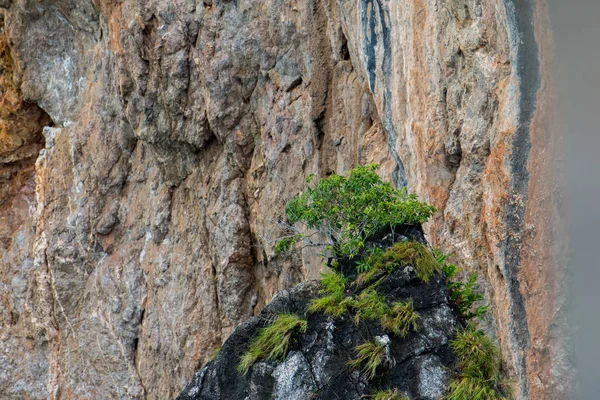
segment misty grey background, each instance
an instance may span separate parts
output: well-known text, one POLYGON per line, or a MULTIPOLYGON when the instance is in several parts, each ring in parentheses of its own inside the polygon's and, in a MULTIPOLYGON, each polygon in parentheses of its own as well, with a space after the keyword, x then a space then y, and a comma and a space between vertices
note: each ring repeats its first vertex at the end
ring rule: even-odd
POLYGON ((575 365, 578 369, 578 390, 573 399, 600 400, 600 231, 600 34, 600 0, 548 0, 556 48, 556 72, 560 105, 560 116, 565 137, 566 209, 570 227, 572 252, 570 269, 573 281, 564 283, 573 287, 572 321, 575 327, 573 339, 575 365))

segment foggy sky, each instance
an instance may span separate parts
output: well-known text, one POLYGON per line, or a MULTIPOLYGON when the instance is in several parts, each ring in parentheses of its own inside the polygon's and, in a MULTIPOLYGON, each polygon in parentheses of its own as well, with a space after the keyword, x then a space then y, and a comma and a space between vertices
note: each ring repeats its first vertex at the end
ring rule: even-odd
POLYGON ((575 328, 573 338, 575 363, 578 369, 579 390, 573 399, 590 400, 600 400, 600 223, 600 21, 600 0, 548 0, 556 49, 556 74, 560 105, 560 118, 566 145, 565 158, 567 223, 570 229, 572 254, 569 266, 573 282, 563 282, 573 288, 572 320, 575 328))

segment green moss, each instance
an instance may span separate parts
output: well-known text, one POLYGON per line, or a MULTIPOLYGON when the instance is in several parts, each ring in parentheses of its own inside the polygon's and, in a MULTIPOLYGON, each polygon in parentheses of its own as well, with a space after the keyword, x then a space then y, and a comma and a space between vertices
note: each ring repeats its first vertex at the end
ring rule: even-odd
POLYGON ((408 400, 410 399, 406 396, 400 394, 397 388, 393 388, 395 389, 385 390, 386 391, 381 390, 376 392, 371 398, 373 400, 408 400))
POLYGON ((386 350, 385 346, 374 341, 370 341, 360 345, 355 348, 358 354, 357 358, 348 362, 348 366, 352 368, 358 368, 362 367, 362 371, 367 375, 367 379, 371 379, 375 376, 377 368, 379 367, 386 357, 386 350))
POLYGON ((414 310, 412 299, 410 299, 405 302, 395 302, 387 313, 380 319, 380 323, 383 329, 396 335, 403 337, 405 337, 411 329, 417 329, 417 322, 420 316, 414 310))
POLYGON ((451 349, 459 361, 460 375, 451 382, 448 394, 446 400, 472 399, 477 400, 493 400, 506 398, 499 392, 500 380, 501 355, 497 345, 481 331, 471 325, 458 333, 455 339, 450 342, 451 349))
POLYGON ((294 314, 280 314, 275 318, 271 324, 264 328, 259 330, 258 334, 253 339, 250 344, 249 348, 242 356, 238 366, 238 370, 245 375, 253 364, 259 359, 278 360, 285 357, 291 339, 294 334, 306 332, 307 326, 307 321, 294 314))

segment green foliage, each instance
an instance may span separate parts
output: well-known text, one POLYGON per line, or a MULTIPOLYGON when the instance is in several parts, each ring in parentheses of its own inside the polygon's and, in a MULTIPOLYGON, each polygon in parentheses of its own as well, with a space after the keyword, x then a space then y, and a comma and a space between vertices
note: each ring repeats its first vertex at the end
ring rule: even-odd
POLYGON ((420 316, 414 310, 413 301, 410 299, 405 302, 395 302, 387 313, 381 317, 380 322, 381 325, 384 330, 391 332, 398 336, 405 337, 411 329, 417 329, 417 322, 420 316))
POLYGON ((282 254, 286 252, 295 245, 300 238, 301 235, 293 235, 295 236, 290 236, 282 238, 276 242, 275 248, 275 252, 278 254, 282 254))
POLYGON ((383 391, 383 390, 378 391, 372 396, 372 400, 409 400, 409 398, 405 396, 400 394, 397 388, 392 389, 388 390, 383 391))
POLYGON ((308 311, 312 313, 321 311, 328 315, 335 317, 338 317, 344 314, 348 310, 351 305, 351 299, 344 297, 347 281, 345 277, 338 273, 332 272, 329 272, 321 274, 321 288, 320 292, 325 296, 311 300, 308 307, 308 311))
POLYGON ((242 356, 238 366, 238 370, 245 375, 253 364, 259 359, 263 358, 269 360, 278 360, 285 357, 291 339, 294 334, 306 332, 307 326, 307 321, 294 314, 280 314, 275 318, 271 324, 259 331, 250 344, 249 348, 242 356))
MULTIPOLYGON (((365 240, 383 227, 424 223, 436 211, 434 207, 418 201, 415 194, 407 194, 404 189, 398 190, 388 183, 384 183, 376 173, 377 165, 373 164, 368 166, 359 166, 349 172, 346 177, 334 174, 320 180, 313 188, 309 187, 300 195, 290 200, 285 209, 285 214, 291 226, 301 221, 310 229, 318 230, 333 239, 332 248, 335 255, 354 258, 364 246, 365 240)), ((276 248, 283 251, 289 248, 289 238, 285 238, 286 242, 276 248)), ((311 182, 314 176, 310 176, 307 182, 311 182)))
POLYGON ((466 282, 459 281, 454 278, 460 270, 457 266, 446 262, 449 256, 436 249, 436 258, 439 264, 442 268, 442 271, 446 278, 449 294, 452 300, 457 307, 462 317, 468 320, 475 318, 484 319, 488 309, 488 305, 483 305, 475 307, 476 302, 483 300, 483 295, 476 292, 478 287, 477 282, 477 273, 472 271, 466 282))
POLYGON ((466 329, 459 332, 454 340, 450 342, 451 349, 459 361, 460 376, 453 380, 450 385, 447 400, 475 399, 486 400, 504 399, 503 395, 499 392, 501 360, 500 352, 496 344, 480 330, 477 330, 470 324, 466 329))
POLYGON ((352 368, 358 368, 362 366, 362 370, 366 375, 367 379, 371 379, 375 376, 377 367, 378 368, 386 357, 386 350, 385 346, 374 341, 370 341, 360 345, 355 348, 358 354, 357 358, 348 362, 348 366, 352 368))
MULTIPOLYGON (((500 385, 501 353, 496 344, 480 330, 476 330, 473 325, 469 323, 468 327, 458 333, 455 339, 450 342, 451 349, 459 361, 460 375, 451 381, 445 400, 463 400, 467 399, 480 400, 501 400, 507 398, 499 391, 500 385)), ((483 319, 488 309, 487 305, 475 307, 474 303, 483 299, 482 295, 475 292, 477 288, 477 274, 472 272, 466 282, 459 281, 454 278, 460 269, 455 265, 446 262, 450 256, 436 249, 435 255, 445 277, 451 298, 458 308, 461 315, 468 320, 475 318, 483 319)))
POLYGON ((368 319, 373 320, 383 318, 389 310, 384 298, 376 292, 374 288, 368 288, 360 293, 352 304, 353 308, 356 310, 355 317, 355 323, 358 324, 361 320, 368 319))
POLYGON ((366 272, 371 268, 366 260, 356 261, 356 268, 358 273, 361 274, 366 272))
POLYGON ((368 266, 367 270, 359 275, 356 282, 363 283, 369 283, 384 270, 390 273, 396 268, 405 265, 412 265, 418 277, 426 283, 434 273, 440 269, 435 257, 426 245, 418 242, 398 242, 388 249, 382 252, 374 252, 365 258, 365 262, 368 266))

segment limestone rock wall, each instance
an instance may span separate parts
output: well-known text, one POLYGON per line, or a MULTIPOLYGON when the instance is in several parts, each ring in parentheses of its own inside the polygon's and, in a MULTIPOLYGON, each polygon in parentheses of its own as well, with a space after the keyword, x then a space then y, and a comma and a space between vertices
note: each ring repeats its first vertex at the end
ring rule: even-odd
POLYGON ((322 267, 307 253, 282 260, 275 257, 270 245, 261 246, 288 198, 300 191, 308 174, 341 173, 359 163, 379 162, 384 177, 417 193, 441 211, 426 228, 430 242, 454 252, 471 269, 478 270, 494 315, 487 328, 499 338, 518 399, 569 398, 570 370, 564 339, 566 290, 562 286, 565 264, 560 219, 561 194, 557 187, 560 149, 552 118, 553 91, 549 65, 553 49, 543 0, 421 0, 399 1, 363 0, 222 0, 3 0, 0 124, 0 297, 4 306, 0 323, 0 397, 10 399, 174 398, 198 369, 241 321, 258 312, 278 291, 317 275, 322 267))

